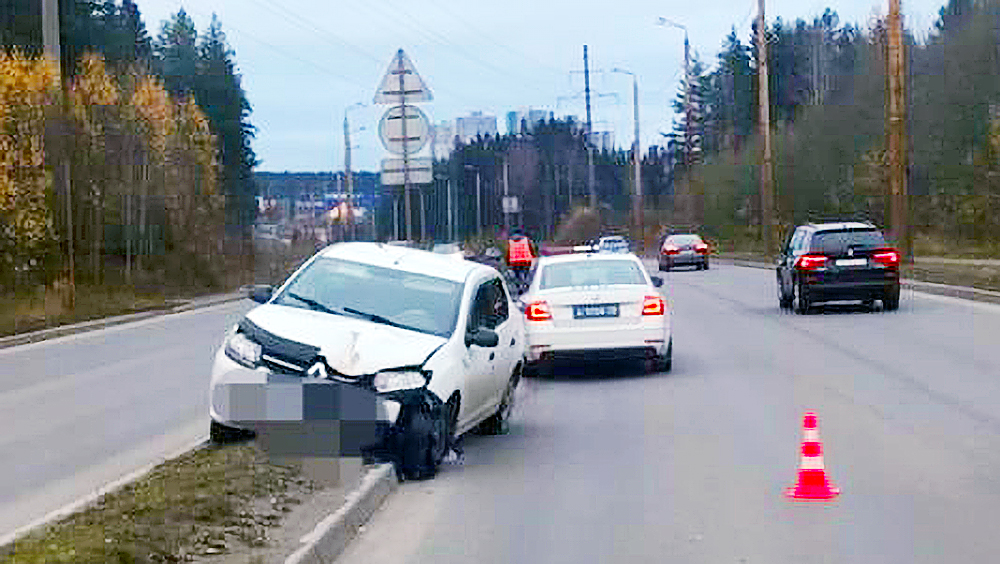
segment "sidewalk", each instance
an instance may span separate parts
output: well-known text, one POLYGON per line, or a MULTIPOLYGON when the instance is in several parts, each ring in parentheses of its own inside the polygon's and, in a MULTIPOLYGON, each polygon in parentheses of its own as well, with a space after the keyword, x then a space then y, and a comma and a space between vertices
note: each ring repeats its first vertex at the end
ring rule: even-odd
POLYGON ((187 311, 234 301, 246 298, 248 288, 244 287, 234 292, 202 296, 195 298, 171 301, 167 307, 149 310, 131 314, 110 317, 66 325, 0 338, 0 349, 6 348, 109 327, 126 323, 138 321, 152 317, 187 311))

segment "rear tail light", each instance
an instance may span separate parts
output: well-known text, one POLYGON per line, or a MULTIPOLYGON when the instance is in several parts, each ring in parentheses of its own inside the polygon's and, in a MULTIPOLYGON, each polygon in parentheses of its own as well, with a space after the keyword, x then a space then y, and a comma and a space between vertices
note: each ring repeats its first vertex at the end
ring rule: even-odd
POLYGON ((799 257, 795 265, 798 270, 813 270, 825 267, 828 260, 827 256, 806 254, 799 257))
POLYGON ((899 266, 900 260, 900 254, 895 249, 884 249, 875 252, 872 256, 872 259, 877 263, 888 268, 894 268, 899 266))
POLYGON ((551 320, 552 318, 551 311, 547 302, 540 300, 529 304, 525 310, 527 319, 530 321, 538 321, 551 320))
POLYGON ((695 250, 700 254, 707 254, 709 249, 707 244, 703 243, 700 243, 695 246, 695 250))
POLYGON ((663 247, 663 253, 669 255, 671 255, 679 253, 679 248, 671 244, 672 245, 667 245, 663 247))
POLYGON ((665 315, 665 300, 659 296, 646 296, 643 304, 642 315, 665 315))

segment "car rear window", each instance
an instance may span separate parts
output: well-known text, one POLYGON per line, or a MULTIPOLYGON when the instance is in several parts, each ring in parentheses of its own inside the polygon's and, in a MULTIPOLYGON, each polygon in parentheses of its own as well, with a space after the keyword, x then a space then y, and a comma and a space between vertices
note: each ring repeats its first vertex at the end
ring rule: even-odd
POLYGON ((810 252, 834 255, 847 253, 848 249, 852 247, 856 249, 868 249, 885 247, 886 243, 882 235, 878 230, 872 229, 859 230, 859 229, 852 230, 820 231, 813 234, 810 244, 810 252))
POLYGON ((539 289, 548 289, 579 286, 621 285, 646 285, 647 282, 640 268, 635 262, 627 260, 615 260, 601 261, 581 260, 547 265, 542 268, 539 289))
POLYGON ((702 242, 701 238, 697 235, 674 235, 667 238, 667 242, 677 245, 688 245, 697 244, 702 242))

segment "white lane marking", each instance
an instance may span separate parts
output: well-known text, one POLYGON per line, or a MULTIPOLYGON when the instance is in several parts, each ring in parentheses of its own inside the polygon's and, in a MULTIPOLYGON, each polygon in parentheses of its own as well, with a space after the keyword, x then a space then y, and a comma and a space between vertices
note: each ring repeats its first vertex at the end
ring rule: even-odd
POLYGON ((209 439, 207 435, 202 435, 197 439, 164 456, 160 456, 157 460, 106 484, 93 492, 50 512, 42 517, 16 529, 0 538, 0 547, 8 545, 33 530, 44 525, 81 510, 101 497, 117 490, 149 473, 158 466, 163 463, 176 458, 207 443, 209 439))
POLYGON ((47 346, 51 346, 88 338, 92 338, 152 324, 180 318, 186 316, 213 313, 216 309, 238 305, 246 306, 242 299, 180 312, 155 315, 150 318, 135 321, 131 321, 98 329, 91 329, 72 334, 0 349, 0 356, 3 356, 47 346))

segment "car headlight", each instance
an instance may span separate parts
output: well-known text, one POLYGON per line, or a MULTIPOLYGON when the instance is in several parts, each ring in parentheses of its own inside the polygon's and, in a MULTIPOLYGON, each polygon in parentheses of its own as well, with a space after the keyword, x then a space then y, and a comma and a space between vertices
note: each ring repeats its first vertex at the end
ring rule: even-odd
POLYGON ((428 379, 423 373, 416 371, 384 371, 376 374, 373 383, 377 392, 381 393, 420 388, 426 385, 428 379))
POLYGON ((252 368, 256 367, 261 357, 261 346, 242 333, 235 333, 226 341, 225 346, 226 355, 233 360, 245 366, 252 368))

